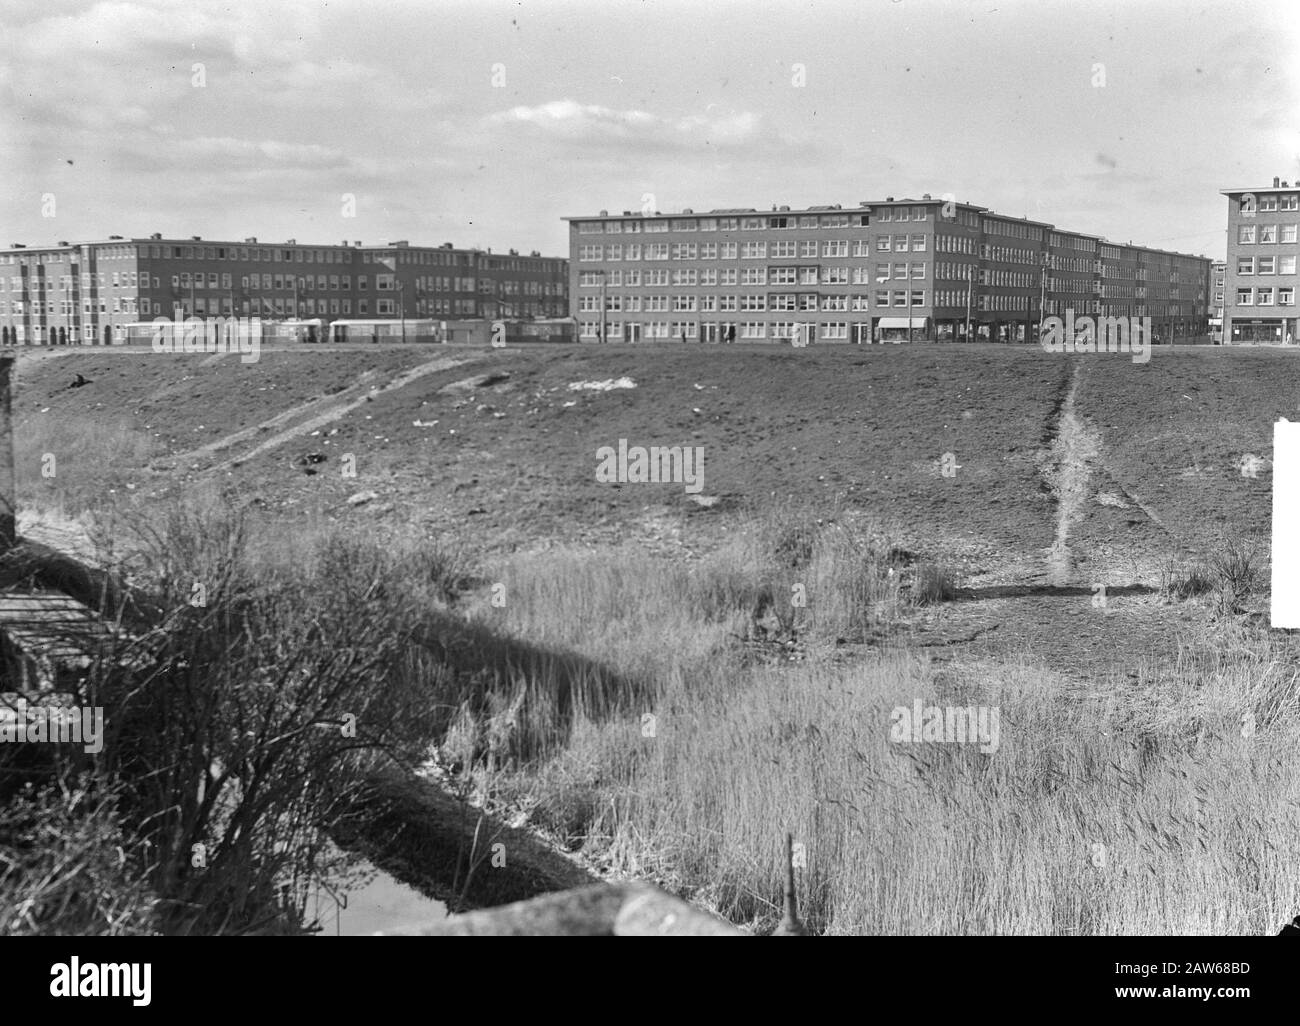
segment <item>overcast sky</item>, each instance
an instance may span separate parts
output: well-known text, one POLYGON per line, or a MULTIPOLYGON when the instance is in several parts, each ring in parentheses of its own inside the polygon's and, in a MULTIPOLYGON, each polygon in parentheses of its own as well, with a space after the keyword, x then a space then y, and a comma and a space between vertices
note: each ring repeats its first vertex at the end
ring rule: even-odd
POLYGON ((647 193, 660 210, 841 203, 930 192, 1126 241, 1223 257, 1226 204, 1219 189, 1300 179, 1300 2, 841 0, 835 2, 551 0, 545 2, 342 0, 121 0, 3 0, 0 15, 1 244, 150 234, 274 240, 442 243, 567 254, 563 215, 641 208, 647 193))

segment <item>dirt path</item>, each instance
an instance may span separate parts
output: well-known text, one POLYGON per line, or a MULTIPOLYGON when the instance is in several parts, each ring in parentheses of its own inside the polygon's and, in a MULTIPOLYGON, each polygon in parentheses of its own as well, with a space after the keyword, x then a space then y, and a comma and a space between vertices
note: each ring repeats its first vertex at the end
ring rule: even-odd
POLYGON ((1048 435, 1040 472, 1054 499, 1054 541, 1045 552, 1045 574, 1036 574, 1018 559, 1001 562, 1002 570, 959 592, 917 636, 922 645, 942 645, 946 657, 1003 659, 1023 654, 1040 657, 1063 676, 1085 681, 1108 674, 1132 672, 1139 662, 1171 660, 1177 651, 1179 635, 1196 625, 1208 627, 1208 613, 1197 605, 1165 603, 1161 597, 1149 523, 1156 529, 1155 539, 1175 548, 1179 542, 1135 494, 1118 481, 1106 463, 1103 432, 1076 412, 1076 398, 1086 385, 1084 361, 1076 362, 1067 392, 1048 435))
POLYGON ((208 468, 209 472, 220 472, 242 464, 266 452, 336 421, 380 395, 403 388, 427 376, 484 359, 479 355, 441 358, 424 362, 382 384, 377 383, 379 375, 373 371, 364 372, 352 386, 332 395, 318 397, 294 407, 258 424, 223 437, 196 449, 174 455, 172 459, 193 461, 197 458, 226 454, 259 437, 257 444, 241 453, 226 456, 208 468))

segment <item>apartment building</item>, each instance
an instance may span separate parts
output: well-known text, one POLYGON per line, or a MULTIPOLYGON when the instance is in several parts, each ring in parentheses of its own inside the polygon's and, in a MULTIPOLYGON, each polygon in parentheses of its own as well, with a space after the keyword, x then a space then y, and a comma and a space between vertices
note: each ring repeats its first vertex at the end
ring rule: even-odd
POLYGON ((618 342, 663 341, 770 341, 867 342, 911 339, 1018 341, 1038 339, 1040 318, 1053 315, 1150 316, 1157 336, 1184 338, 1206 333, 1211 262, 1206 258, 1123 244, 927 194, 920 197, 805 208, 686 210, 673 214, 633 212, 566 217, 570 232, 570 310, 582 339, 618 342))
POLYGON ((7 344, 112 344, 124 341, 126 325, 160 317, 257 316, 264 320, 366 318, 530 319, 565 316, 568 309, 566 259, 467 249, 411 246, 405 241, 367 247, 358 242, 327 246, 260 242, 255 236, 238 242, 164 238, 156 233, 148 238, 111 237, 105 241, 30 248, 17 244, 0 251, 0 342, 7 344))
POLYGON ((1264 342, 1284 343, 1300 339, 1300 326, 1297 322, 1296 295, 1300 280, 1297 273, 1298 229, 1300 222, 1300 181, 1292 185, 1275 177, 1271 187, 1222 190, 1229 203, 1223 339, 1225 343, 1264 342))

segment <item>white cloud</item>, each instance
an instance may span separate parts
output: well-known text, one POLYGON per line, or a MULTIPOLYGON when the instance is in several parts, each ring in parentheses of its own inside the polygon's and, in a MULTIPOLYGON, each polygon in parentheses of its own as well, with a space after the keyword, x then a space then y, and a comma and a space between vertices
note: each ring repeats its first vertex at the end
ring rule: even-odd
POLYGON ((660 147, 700 148, 706 146, 735 146, 754 141, 759 133, 760 117, 750 112, 735 112, 716 116, 705 114, 668 118, 637 109, 621 110, 593 104, 581 104, 570 98, 531 106, 518 106, 488 116, 484 122, 490 127, 526 126, 544 136, 558 140, 585 143, 613 142, 660 147))

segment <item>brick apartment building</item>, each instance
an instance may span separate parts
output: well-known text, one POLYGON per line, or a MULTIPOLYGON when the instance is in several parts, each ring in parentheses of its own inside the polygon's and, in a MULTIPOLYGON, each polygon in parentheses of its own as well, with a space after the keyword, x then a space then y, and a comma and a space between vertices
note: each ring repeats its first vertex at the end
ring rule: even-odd
POLYGON ((777 341, 800 337, 821 342, 861 342, 911 339, 1018 341, 1037 339, 1042 315, 1149 316, 1158 338, 1201 336, 1207 332, 1212 261, 1205 258, 1115 242, 967 204, 934 199, 928 194, 918 199, 871 201, 849 209, 839 205, 791 208, 634 213, 565 218, 570 228, 570 309, 582 339, 620 341, 777 341))
POLYGON ((532 319, 567 315, 568 272, 566 259, 451 247, 412 247, 405 240, 381 246, 268 243, 251 237, 240 242, 164 238, 156 234, 148 238, 111 237, 105 241, 32 248, 16 245, 0 251, 0 342, 7 344, 111 344, 125 341, 125 326, 159 317, 257 316, 265 320, 310 319, 491 318, 532 319))
POLYGON ((1298 229, 1300 222, 1300 180, 1293 186, 1274 177, 1272 187, 1222 190, 1229 200, 1224 322, 1224 342, 1283 342, 1300 339, 1300 327, 1297 323, 1296 293, 1300 280, 1297 273, 1298 229))

